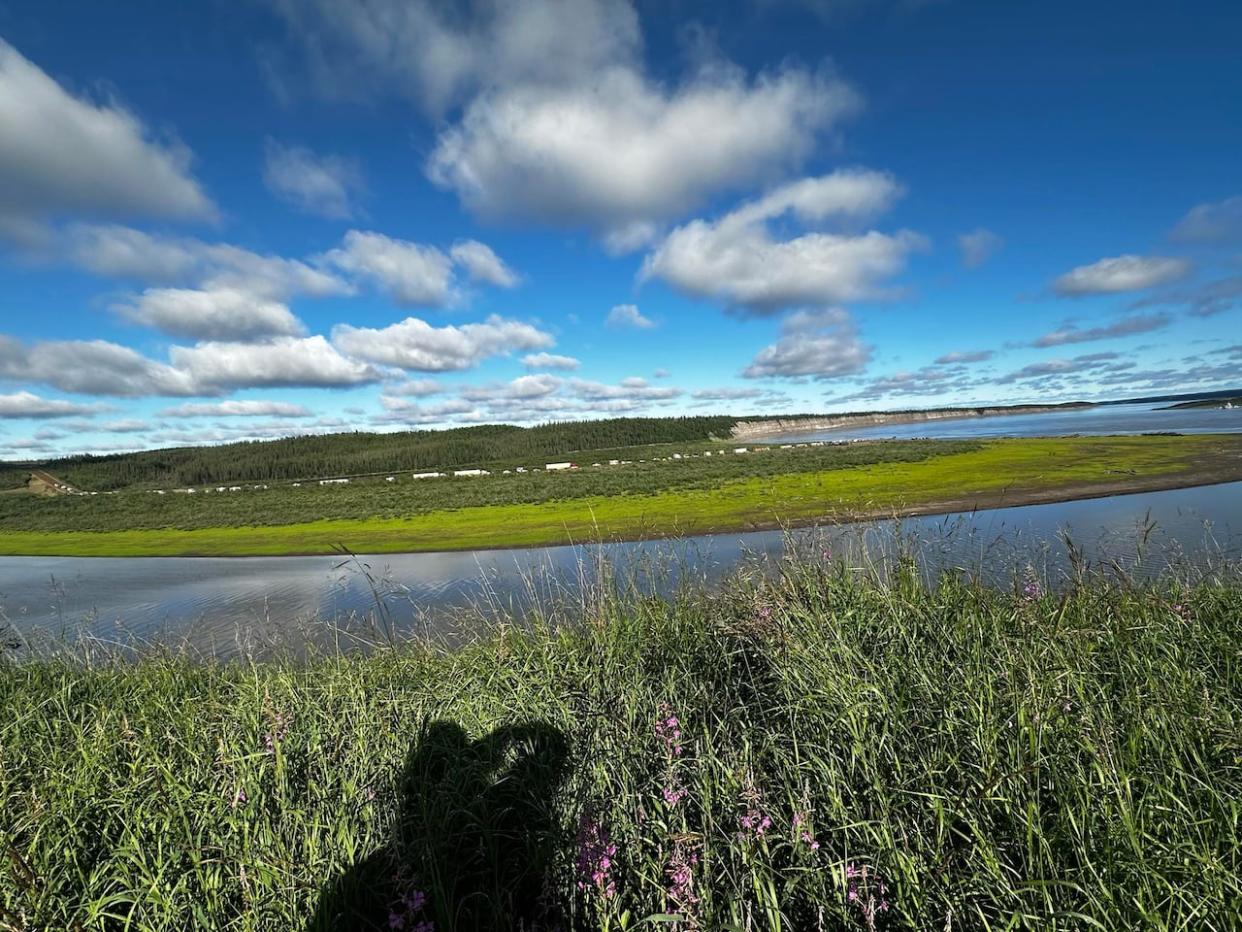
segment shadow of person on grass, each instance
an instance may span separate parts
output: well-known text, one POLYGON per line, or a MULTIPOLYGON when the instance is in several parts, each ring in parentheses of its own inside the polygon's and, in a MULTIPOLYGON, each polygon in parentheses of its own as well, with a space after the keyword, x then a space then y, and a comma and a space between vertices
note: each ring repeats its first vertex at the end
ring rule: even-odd
POLYGON ((416 932, 471 932, 475 930, 536 930, 560 928, 560 911, 546 889, 545 877, 561 840, 553 805, 566 767, 566 741, 561 731, 535 721, 502 727, 473 742, 455 722, 440 720, 426 725, 409 753, 398 786, 398 809, 391 842, 326 885, 307 932, 351 932, 376 929, 416 932))

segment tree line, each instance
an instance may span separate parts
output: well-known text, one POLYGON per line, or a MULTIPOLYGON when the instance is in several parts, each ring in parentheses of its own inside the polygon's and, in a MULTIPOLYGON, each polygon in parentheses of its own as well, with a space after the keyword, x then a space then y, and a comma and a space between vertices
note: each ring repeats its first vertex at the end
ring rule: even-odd
POLYGON ((314 477, 471 467, 500 462, 528 460, 530 465, 542 465, 544 459, 569 456, 575 452, 651 444, 699 441, 728 435, 737 418, 729 416, 630 418, 550 423, 527 428, 510 425, 482 425, 449 429, 386 433, 357 432, 240 442, 213 446, 175 448, 101 456, 81 455, 3 469, 0 481, 6 488, 20 485, 35 464, 80 489, 102 491, 133 486, 180 487, 238 482, 286 481, 314 477))

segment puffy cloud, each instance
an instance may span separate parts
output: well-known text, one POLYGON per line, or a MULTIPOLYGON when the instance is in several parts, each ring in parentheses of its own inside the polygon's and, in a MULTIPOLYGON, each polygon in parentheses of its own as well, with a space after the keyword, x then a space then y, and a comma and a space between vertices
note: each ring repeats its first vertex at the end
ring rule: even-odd
POLYGON ((140 120, 114 102, 98 103, 73 96, 11 46, 0 40, 0 168, 0 231, 29 240, 38 222, 68 213, 157 216, 175 218, 211 218, 216 211, 189 171, 190 152, 178 144, 157 142, 140 120))
POLYGON ((995 355, 994 351, 988 350, 978 351, 956 351, 944 354, 934 360, 935 365, 955 365, 982 362, 990 359, 995 355))
POLYGON ((370 364, 343 356, 322 335, 302 338, 285 336, 254 343, 211 341, 169 348, 169 364, 153 360, 128 347, 102 341, 47 341, 26 345, 7 337, 0 337, 0 379, 44 385, 79 394, 126 397, 157 396, 212 396, 247 387, 343 387, 379 381, 382 374, 370 364))
POLYGON ((559 377, 548 374, 519 376, 506 384, 468 387, 461 392, 461 397, 469 401, 526 400, 544 397, 557 391, 564 382, 559 377))
POLYGON ((313 412, 301 405, 285 402, 257 400, 232 400, 216 403, 192 403, 166 409, 159 412, 159 416, 177 418, 220 417, 289 417, 300 418, 313 416, 313 412))
POLYGON ((763 196, 736 209, 722 220, 721 224, 745 225, 763 222, 790 213, 805 223, 820 222, 830 219, 867 219, 888 210, 903 192, 896 180, 887 173, 864 169, 842 169, 823 176, 806 178, 785 184, 763 196))
POLYGON ((1193 208, 1180 220, 1171 233, 1172 239, 1183 242, 1212 243, 1223 243, 1242 240, 1242 196, 1234 196, 1218 202, 1201 204, 1193 208))
POLYGON ((1003 247, 1005 241, 999 235, 985 228, 979 228, 958 237, 958 242, 962 264, 968 268, 979 268, 1003 247))
POLYGON ((94 273, 108 277, 134 279, 146 282, 169 283, 186 281, 201 269, 200 263, 206 244, 196 240, 160 237, 123 225, 76 224, 69 229, 67 246, 70 257, 79 265, 94 273))
POLYGON ((414 397, 427 397, 443 393, 445 389, 439 382, 433 379, 424 378, 408 380, 398 383, 386 385, 384 390, 387 395, 414 397))
POLYGON ((476 240, 464 240, 454 244, 450 251, 452 260, 463 268, 471 279, 504 288, 512 288, 519 283, 519 276, 500 259, 490 247, 476 240))
POLYGON ((751 183, 799 163, 811 150, 818 133, 857 106, 856 96, 838 81, 793 70, 748 81, 736 68, 711 67, 677 90, 661 88, 630 67, 611 67, 571 83, 515 86, 482 94, 467 107, 459 123, 442 132, 427 169, 434 183, 455 191, 469 209, 487 218, 524 218, 559 225, 582 226, 633 240, 634 224, 671 219, 701 204, 710 193, 751 183))
POLYGON ((520 351, 550 348, 555 342, 552 336, 532 325, 491 315, 484 322, 455 326, 435 327, 420 319, 409 318, 384 328, 359 328, 343 324, 333 328, 332 341, 347 355, 375 363, 404 369, 434 372, 468 369, 491 356, 508 355, 520 351))
POLYGON ((60 400, 45 399, 27 391, 20 391, 12 394, 0 394, 0 419, 55 418, 89 415, 102 410, 100 405, 86 405, 60 400))
POLYGON ((506 288, 515 286, 520 278, 485 244, 472 240, 458 241, 447 254, 435 247, 392 238, 379 233, 351 230, 345 235, 342 246, 323 254, 321 261, 352 275, 369 280, 388 293, 399 304, 410 306, 443 307, 456 303, 461 297, 455 281, 456 266, 464 270, 471 279, 506 288))
POLYGON ((768 180, 804 161, 824 132, 860 105, 856 93, 824 71, 817 74, 794 68, 749 78, 742 70, 721 61, 704 61, 684 81, 663 83, 645 72, 638 15, 628 0, 538 0, 447 6, 427 0, 371 0, 364 4, 271 0, 300 40, 321 90, 335 94, 368 86, 400 89, 440 117, 449 111, 459 118, 446 124, 425 167, 432 181, 455 192, 473 212, 491 218, 519 218, 587 228, 603 234, 612 250, 628 250, 650 242, 656 226, 702 204, 711 194, 768 180))
POLYGON ((346 358, 321 335, 302 338, 280 337, 260 343, 206 342, 189 347, 175 346, 170 349, 170 360, 174 368, 185 373, 201 395, 247 387, 343 387, 379 381, 380 375, 375 368, 361 361, 346 358))
POLYGON ((644 280, 659 278, 688 295, 718 300, 753 313, 766 314, 801 305, 820 305, 885 296, 879 283, 903 269, 908 253, 925 245, 923 237, 905 230, 893 236, 874 231, 861 234, 812 232, 786 240, 773 239, 766 223, 788 212, 805 221, 858 217, 885 208, 898 193, 897 185, 885 174, 853 170, 793 183, 739 208, 716 221, 696 220, 675 229, 645 260, 639 277, 644 280))
POLYGON ((333 0, 273 0, 272 4, 306 48, 313 73, 323 91, 337 96, 366 82, 385 88, 396 87, 436 114, 486 88, 530 82, 553 84, 573 82, 607 64, 632 61, 642 44, 637 14, 627 0, 528 0, 518 3, 483 3, 449 6, 429 0, 369 0, 365 3, 340 3, 333 0))
POLYGON ((579 399, 590 402, 613 401, 632 402, 670 400, 680 396, 684 393, 680 388, 669 386, 653 386, 648 384, 645 379, 638 377, 629 377, 614 385, 590 380, 574 379, 568 383, 573 394, 579 399))
POLYGON ((783 378, 806 377, 829 379, 856 374, 864 369, 871 357, 872 349, 861 341, 852 319, 843 309, 828 309, 817 311, 800 311, 793 314, 782 323, 780 340, 761 350, 742 374, 747 378, 783 378))
POLYGON ((1077 267, 1057 278, 1052 285, 1054 292, 1063 297, 1075 297, 1100 294, 1111 294, 1140 290, 1171 282, 1186 276, 1191 270, 1191 263, 1184 258, 1151 256, 1123 255, 1118 257, 1106 258, 1091 264, 1077 267))
POLYGON ((24 345, 8 337, 0 336, 0 379, 48 385, 63 391, 83 394, 128 397, 155 395, 180 396, 202 394, 190 375, 175 368, 152 360, 127 347, 101 340, 47 341, 24 345))
POLYGON ((348 273, 369 279, 388 292, 394 300, 403 305, 438 307, 448 304, 454 297, 452 286, 452 260, 438 249, 388 237, 379 233, 351 230, 346 235, 342 246, 325 254, 323 258, 328 263, 348 273))
POLYGON ((381 403, 388 413, 374 420, 380 423, 438 424, 476 411, 476 405, 472 402, 460 399, 452 399, 429 405, 386 395, 381 397, 381 403))
POLYGON ((354 216, 353 200, 364 188, 361 171, 353 161, 334 155, 318 155, 305 148, 293 146, 287 147, 269 138, 265 147, 264 180, 269 190, 301 211, 335 219, 346 219, 354 216))
POLYGON ((652 329, 656 326, 655 322, 641 314, 636 305, 630 304, 625 304, 612 307, 605 320, 605 325, 612 328, 652 329))
POLYGON ((522 362, 527 368, 536 369, 549 369, 569 371, 579 369, 580 361, 573 357, 542 352, 522 356, 522 362))
POLYGON ((254 296, 234 288, 220 287, 207 290, 177 289, 168 288, 148 289, 128 303, 118 304, 115 309, 132 322, 158 329, 172 336, 206 340, 243 341, 278 335, 296 335, 302 332, 302 325, 284 304, 254 296))
POLYGON ((203 288, 230 288, 278 300, 299 294, 323 297, 350 294, 353 288, 338 276, 298 260, 256 253, 229 244, 205 242, 191 238, 157 236, 125 226, 78 224, 69 230, 67 250, 76 263, 96 274, 157 284, 191 284, 203 288))
POLYGON ((1004 375, 997 380, 1001 384, 1008 384, 1013 382, 1057 376, 1063 376, 1095 370, 1105 369, 1116 370, 1134 366, 1132 362, 1117 362, 1121 359, 1120 354, 1113 352, 1105 352, 1077 356, 1070 359, 1056 359, 1028 365, 1004 375))
POLYGON ((1038 347, 1048 347, 1110 339, 1148 332, 1167 327, 1173 320, 1168 314, 1151 314, 1126 317, 1108 325, 1085 329, 1081 329, 1074 325, 1065 326, 1044 335, 1033 341, 1032 345, 1038 347))

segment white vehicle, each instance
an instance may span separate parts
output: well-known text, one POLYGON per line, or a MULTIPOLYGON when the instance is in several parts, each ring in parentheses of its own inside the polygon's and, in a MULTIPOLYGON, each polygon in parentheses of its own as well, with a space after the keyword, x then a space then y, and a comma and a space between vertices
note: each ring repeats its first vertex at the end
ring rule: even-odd
POLYGON ((550 463, 546 464, 545 469, 548 471, 554 471, 575 470, 579 468, 577 464, 572 462, 561 462, 557 463, 550 463))
POLYGON ((422 472, 412 474, 411 478, 416 479, 426 479, 443 477, 446 475, 441 472, 422 472))
POLYGON ((468 469, 464 470, 457 470, 452 474, 456 477, 474 477, 491 475, 489 471, 480 469, 468 469))

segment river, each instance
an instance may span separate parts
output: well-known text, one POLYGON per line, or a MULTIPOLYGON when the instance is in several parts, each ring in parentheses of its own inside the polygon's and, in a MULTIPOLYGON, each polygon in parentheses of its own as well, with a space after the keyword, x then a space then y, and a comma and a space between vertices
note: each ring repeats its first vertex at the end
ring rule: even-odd
POLYGON ((1071 571, 1069 539, 1081 559, 1097 566, 1114 563, 1129 573, 1146 576, 1170 566, 1194 575, 1242 557, 1242 482, 1213 486, 798 531, 742 533, 685 540, 457 553, 404 554, 363 557, 345 564, 338 557, 212 558, 0 558, 0 615, 31 642, 88 637, 98 644, 185 644, 198 654, 225 657, 311 643, 349 648, 384 635, 376 617, 398 632, 444 633, 448 626, 577 597, 603 561, 647 592, 668 593, 687 578, 711 585, 742 564, 768 565, 792 545, 819 559, 826 552, 855 564, 890 557, 903 542, 914 542, 928 572, 953 568, 1002 585, 1029 571, 1055 585, 1071 571))
POLYGON ((1195 408, 1168 410, 1168 402, 1115 404, 1031 414, 983 416, 851 428, 847 427, 813 432, 797 432, 762 438, 764 444, 836 440, 893 438, 904 439, 929 437, 951 439, 1006 437, 1137 434, 1158 432, 1213 433, 1242 431, 1242 408, 1195 408))

